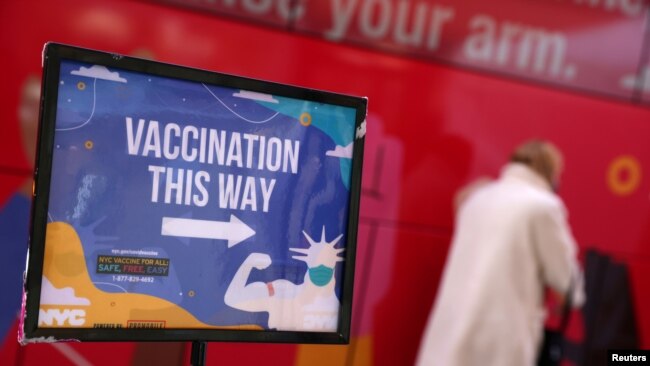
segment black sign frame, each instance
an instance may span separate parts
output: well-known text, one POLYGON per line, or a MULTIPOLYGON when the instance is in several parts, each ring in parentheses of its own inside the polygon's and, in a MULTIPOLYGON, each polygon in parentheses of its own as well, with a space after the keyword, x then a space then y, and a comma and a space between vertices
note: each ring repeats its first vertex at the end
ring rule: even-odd
POLYGON ((314 343, 349 344, 358 222, 367 99, 340 94, 270 82, 153 61, 54 43, 46 43, 43 53, 43 71, 37 149, 34 176, 34 186, 30 227, 30 242, 23 301, 23 319, 21 319, 20 340, 23 344, 47 341, 231 341, 285 343, 314 343), (356 109, 355 134, 349 195, 349 207, 343 267, 343 277, 337 330, 333 332, 285 331, 271 330, 173 329, 145 329, 59 328, 39 327, 38 322, 41 290, 44 265, 45 240, 52 168, 60 66, 63 59, 95 64, 148 74, 233 88, 349 107, 356 109))

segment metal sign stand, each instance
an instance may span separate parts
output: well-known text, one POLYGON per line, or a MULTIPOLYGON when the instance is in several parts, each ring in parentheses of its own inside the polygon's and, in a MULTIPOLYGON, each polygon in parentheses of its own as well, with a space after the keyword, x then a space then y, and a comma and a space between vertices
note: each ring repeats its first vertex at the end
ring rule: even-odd
POLYGON ((206 358, 207 344, 205 341, 192 341, 190 364, 192 366, 204 366, 206 358))

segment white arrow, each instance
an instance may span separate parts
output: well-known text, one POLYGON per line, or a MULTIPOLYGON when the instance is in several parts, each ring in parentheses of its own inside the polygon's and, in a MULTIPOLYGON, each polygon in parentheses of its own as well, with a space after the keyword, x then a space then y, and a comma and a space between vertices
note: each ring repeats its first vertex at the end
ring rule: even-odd
POLYGON ((214 221, 206 220, 163 217, 162 220, 161 234, 167 236, 187 237, 198 238, 227 240, 229 248, 255 235, 255 231, 246 224, 231 214, 229 222, 214 221))

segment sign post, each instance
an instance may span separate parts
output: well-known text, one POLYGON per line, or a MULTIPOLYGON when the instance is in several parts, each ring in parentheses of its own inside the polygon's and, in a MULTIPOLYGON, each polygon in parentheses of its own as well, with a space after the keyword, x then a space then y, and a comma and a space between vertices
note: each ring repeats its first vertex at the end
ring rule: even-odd
POLYGON ((191 355, 190 366, 204 366, 205 364, 207 353, 207 346, 206 342, 202 341, 193 341, 192 344, 191 355))

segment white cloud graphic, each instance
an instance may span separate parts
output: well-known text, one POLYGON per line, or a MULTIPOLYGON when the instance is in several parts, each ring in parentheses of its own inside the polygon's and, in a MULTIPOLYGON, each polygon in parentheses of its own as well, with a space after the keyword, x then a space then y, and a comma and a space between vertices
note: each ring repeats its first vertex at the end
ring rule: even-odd
POLYGON ((120 77, 118 72, 112 72, 108 70, 105 66, 98 65, 94 65, 88 68, 82 66, 79 70, 75 70, 71 71, 71 74, 81 76, 100 79, 111 81, 126 83, 128 81, 124 78, 120 77))
POLYGON ((333 150, 327 151, 325 155, 333 157, 352 159, 353 143, 351 143, 344 147, 340 146, 335 146, 337 147, 333 150))
POLYGON ((619 81, 620 87, 626 90, 633 90, 637 88, 637 85, 639 85, 641 90, 646 92, 650 92, 650 66, 646 66, 641 73, 641 74, 638 78, 636 73, 628 74, 624 75, 619 81))
POLYGON ((277 104, 279 103, 279 101, 269 94, 260 93, 256 92, 241 90, 237 93, 234 93, 233 96, 235 97, 253 100, 257 101, 266 102, 277 104))
POLYGON ((90 305, 90 301, 86 298, 78 297, 75 296, 74 289, 70 287, 65 287, 61 289, 56 288, 45 276, 43 276, 40 305, 83 305, 87 306, 90 305))

